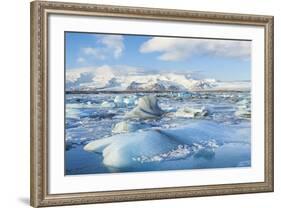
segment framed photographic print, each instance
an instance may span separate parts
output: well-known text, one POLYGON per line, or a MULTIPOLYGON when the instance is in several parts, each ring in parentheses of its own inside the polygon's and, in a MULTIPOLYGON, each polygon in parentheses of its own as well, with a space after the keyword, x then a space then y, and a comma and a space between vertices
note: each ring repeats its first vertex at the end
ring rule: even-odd
POLYGON ((273 191, 273 17, 269 16, 176 10, 149 8, 138 8, 103 5, 34 1, 31 5, 31 205, 35 207, 46 206, 67 205, 204 196, 265 192, 273 191))

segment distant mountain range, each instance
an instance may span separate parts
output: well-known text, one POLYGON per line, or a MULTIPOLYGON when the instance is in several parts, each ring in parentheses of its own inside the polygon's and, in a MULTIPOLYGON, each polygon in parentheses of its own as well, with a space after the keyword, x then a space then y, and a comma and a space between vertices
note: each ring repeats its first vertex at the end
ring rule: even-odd
POLYGON ((210 90, 242 90, 240 91, 250 90, 250 81, 236 81, 226 82, 218 81, 214 79, 198 79, 192 78, 191 74, 186 74, 168 73, 156 74, 129 72, 118 73, 114 71, 109 68, 105 68, 102 70, 95 70, 87 68, 83 69, 77 70, 72 70, 66 71, 66 91, 123 91, 121 90, 129 91, 187 91, 210 90))

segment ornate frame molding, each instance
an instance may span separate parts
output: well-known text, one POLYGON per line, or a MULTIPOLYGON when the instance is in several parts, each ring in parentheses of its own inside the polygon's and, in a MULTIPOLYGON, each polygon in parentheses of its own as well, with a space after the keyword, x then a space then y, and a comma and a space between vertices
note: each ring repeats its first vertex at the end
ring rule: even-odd
POLYGON ((35 207, 47 206, 68 205, 129 201, 160 199, 189 197, 234 194, 265 192, 269 192, 273 191, 273 114, 273 96, 274 92, 273 87, 273 17, 256 15, 207 12, 144 8, 102 5, 53 2, 35 1, 31 3, 31 109, 31 205, 35 207), (66 194, 48 194, 47 154, 48 150, 48 79, 47 56, 47 18, 49 14, 87 15, 94 16, 101 16, 125 18, 137 18, 155 20, 197 22, 231 24, 248 25, 255 25, 265 27, 265 137, 265 182, 251 183, 198 186, 163 188, 134 190, 97 192, 66 194))

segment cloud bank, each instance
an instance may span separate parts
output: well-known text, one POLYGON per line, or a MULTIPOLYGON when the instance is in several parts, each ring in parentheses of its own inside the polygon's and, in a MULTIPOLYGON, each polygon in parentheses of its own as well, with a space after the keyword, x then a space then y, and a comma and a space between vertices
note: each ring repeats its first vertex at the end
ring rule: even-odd
POLYGON ((158 37, 154 37, 147 41, 142 44, 140 48, 140 53, 149 53, 156 52, 160 53, 158 59, 166 61, 174 61, 183 60, 189 58, 194 55, 200 55, 209 54, 207 55, 226 57, 244 58, 246 59, 250 57, 251 51, 251 41, 218 40, 208 39, 198 39, 180 38, 158 37))

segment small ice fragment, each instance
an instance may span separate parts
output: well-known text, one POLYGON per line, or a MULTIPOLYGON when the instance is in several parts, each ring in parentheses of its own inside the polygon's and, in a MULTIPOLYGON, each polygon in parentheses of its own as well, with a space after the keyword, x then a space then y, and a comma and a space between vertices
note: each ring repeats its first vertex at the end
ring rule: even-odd
POLYGON ((114 98, 114 102, 117 107, 124 107, 125 105, 123 96, 119 95, 118 95, 114 98))
POLYGON ((187 107, 183 107, 185 108, 181 108, 177 110, 178 111, 174 113, 175 116, 180 117, 194 118, 197 117, 204 117, 208 115, 209 113, 209 111, 205 108, 204 107, 200 109, 193 108, 187 107))
POLYGON ((105 101, 101 103, 101 107, 106 108, 114 108, 115 106, 115 104, 110 102, 105 101))

